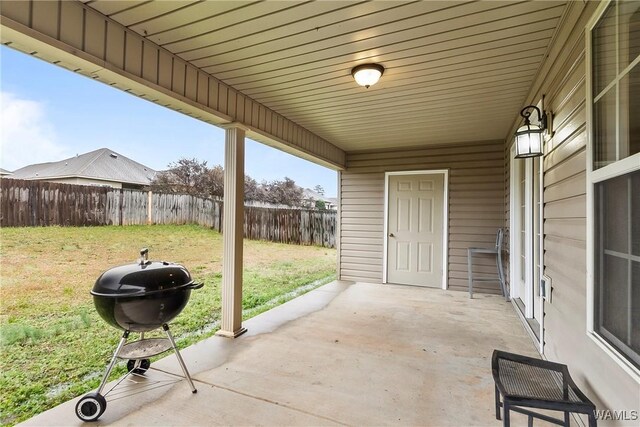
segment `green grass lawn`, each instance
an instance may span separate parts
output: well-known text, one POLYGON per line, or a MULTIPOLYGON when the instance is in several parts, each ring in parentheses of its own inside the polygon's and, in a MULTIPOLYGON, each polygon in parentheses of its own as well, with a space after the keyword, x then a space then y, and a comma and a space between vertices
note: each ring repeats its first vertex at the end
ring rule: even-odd
MULTIPOLYGON (((103 271, 117 265, 135 262, 141 247, 150 248, 150 259, 172 261, 185 265, 196 281, 205 283, 204 288, 192 292, 188 305, 171 324, 180 348, 215 334, 220 316, 220 300, 222 236, 215 231, 197 226, 142 226, 110 227, 76 228, 51 227, 43 228, 0 228, 0 346, 0 425, 11 425, 97 387, 101 377, 121 335, 121 331, 107 325, 96 313, 90 292, 96 279, 103 271)), ((335 249, 307 246, 298 246, 246 240, 244 244, 244 285, 243 304, 245 318, 251 317, 301 293, 332 280, 335 274, 335 249)), ((114 378, 126 372, 122 362, 113 374, 114 378)))

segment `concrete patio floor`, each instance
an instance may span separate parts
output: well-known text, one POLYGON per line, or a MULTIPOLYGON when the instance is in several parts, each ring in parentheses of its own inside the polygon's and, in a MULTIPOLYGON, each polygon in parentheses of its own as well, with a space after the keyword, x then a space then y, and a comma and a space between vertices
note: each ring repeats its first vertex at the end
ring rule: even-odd
MULTIPOLYGON (((403 286, 357 283, 333 282, 245 322, 248 332, 235 340, 213 337, 183 350, 182 354, 199 391, 192 395, 186 382, 173 375, 181 373, 173 353, 153 364, 146 377, 137 383, 126 381, 116 389, 124 388, 124 393, 107 395, 108 407, 98 422, 85 424, 75 417, 75 399, 24 422, 24 426, 139 425, 203 426, 216 425, 351 425, 500 426, 494 415, 494 395, 490 364, 493 348, 535 356, 536 350, 511 305, 500 296, 480 294, 469 300, 467 293, 403 286), (153 382, 163 378, 169 380, 164 383, 153 382)), ((525 425, 526 418, 513 414, 512 425, 525 425)))

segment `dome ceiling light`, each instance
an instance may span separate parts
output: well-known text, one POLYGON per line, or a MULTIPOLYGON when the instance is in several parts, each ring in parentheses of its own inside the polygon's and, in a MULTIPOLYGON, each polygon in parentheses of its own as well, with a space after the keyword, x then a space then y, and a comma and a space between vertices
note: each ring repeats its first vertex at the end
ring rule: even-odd
POLYGON ((352 69, 351 73, 357 84, 364 87, 368 89, 371 86, 378 82, 384 71, 384 67, 378 64, 363 64, 357 66, 352 69))

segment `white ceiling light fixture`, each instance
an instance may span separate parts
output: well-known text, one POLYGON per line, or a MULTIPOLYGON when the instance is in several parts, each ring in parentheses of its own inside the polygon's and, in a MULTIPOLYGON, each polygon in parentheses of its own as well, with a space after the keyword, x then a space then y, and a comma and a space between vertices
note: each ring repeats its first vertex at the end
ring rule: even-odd
POLYGON ((351 73, 357 84, 364 87, 368 89, 371 86, 378 82, 378 81, 384 72, 384 67, 378 64, 372 64, 363 64, 357 66, 352 69, 351 73))

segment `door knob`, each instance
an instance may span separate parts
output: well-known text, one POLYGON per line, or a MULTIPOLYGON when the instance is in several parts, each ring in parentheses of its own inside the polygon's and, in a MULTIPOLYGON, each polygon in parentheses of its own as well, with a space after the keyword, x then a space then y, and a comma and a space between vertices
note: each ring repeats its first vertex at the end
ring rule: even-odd
POLYGON ((395 237, 393 233, 391 233, 390 232, 389 237, 395 237))

